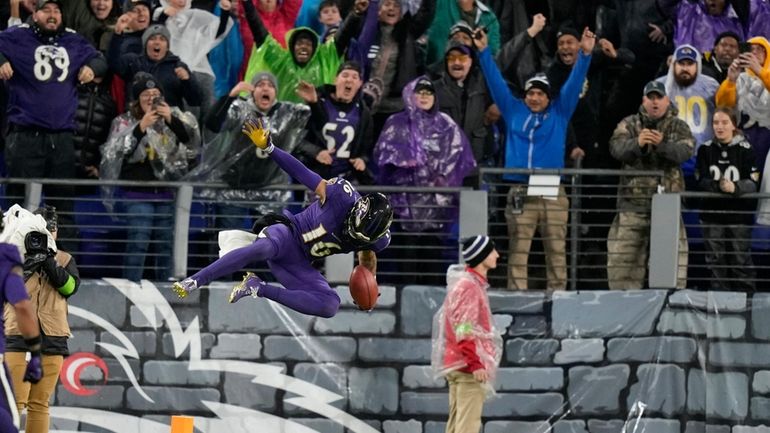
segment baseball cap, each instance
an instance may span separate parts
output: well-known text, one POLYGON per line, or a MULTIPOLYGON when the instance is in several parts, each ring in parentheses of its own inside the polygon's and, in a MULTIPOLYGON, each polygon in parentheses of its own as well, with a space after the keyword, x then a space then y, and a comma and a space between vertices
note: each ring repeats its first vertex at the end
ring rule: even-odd
POLYGON ((415 93, 424 90, 430 91, 431 93, 435 93, 435 89, 433 84, 430 80, 425 77, 420 77, 422 78, 419 78, 415 85, 414 90, 415 93))
POLYGON ((345 70, 351 70, 357 72, 362 77, 363 73, 360 63, 354 60, 347 60, 340 65, 337 71, 337 75, 338 75, 345 70))
POLYGON ((658 81, 651 81, 644 86, 643 96, 647 96, 651 93, 657 93, 661 96, 666 96, 666 91, 665 87, 663 83, 658 81))
POLYGON ((130 1, 126 3, 126 6, 127 10, 131 10, 135 7, 140 4, 146 6, 151 12, 153 9, 152 4, 150 0, 130 0, 130 1))
POLYGON ((674 58, 676 62, 684 60, 690 60, 694 62, 696 61, 699 54, 697 50, 694 46, 688 45, 682 45, 675 50, 674 54, 674 58))
POLYGON ((36 10, 43 8, 46 4, 50 3, 54 3, 55 4, 61 9, 63 8, 62 1, 60 0, 38 0, 36 3, 36 10))

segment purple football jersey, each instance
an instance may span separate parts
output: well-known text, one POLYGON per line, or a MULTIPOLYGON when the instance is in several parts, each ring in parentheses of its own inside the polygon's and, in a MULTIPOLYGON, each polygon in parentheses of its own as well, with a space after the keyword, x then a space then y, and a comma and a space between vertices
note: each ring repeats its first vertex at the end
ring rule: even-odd
MULTIPOLYGON (((9 274, 14 266, 22 266, 22 262, 20 256, 18 248, 14 245, 5 243, 0 243, 0 306, 7 302, 13 305, 25 299, 30 299, 23 284, 14 285, 8 284, 9 278, 9 274)), ((5 348, 4 319, 0 328, 0 353, 5 353, 5 348)), ((21 279, 21 275, 17 278, 21 279)))
POLYGON ((361 117, 361 110, 359 104, 354 104, 346 111, 341 110, 328 99, 324 99, 323 103, 328 119, 327 123, 323 126, 322 133, 327 145, 327 150, 332 151, 332 159, 331 175, 335 176, 348 173, 351 168, 350 160, 352 156, 352 151, 351 147, 355 140, 355 136, 361 117))
POLYGON ((78 73, 81 67, 98 55, 98 51, 83 37, 70 30, 65 31, 57 37, 54 43, 47 43, 40 40, 29 25, 26 24, 0 32, 0 51, 9 61, 15 73, 9 81, 8 122, 26 126, 35 126, 53 130, 75 130, 74 118, 78 99, 76 90, 78 73))
MULTIPOLYGON (((318 200, 296 215, 287 214, 293 223, 302 244, 304 252, 311 258, 321 258, 332 254, 345 253, 356 250, 353 246, 346 242, 342 234, 344 223, 350 210, 354 204, 361 196, 347 180, 340 178, 334 178, 327 181, 326 194, 326 201, 322 206, 318 200)), ((386 248, 390 240, 390 233, 366 248, 376 252, 386 248)))

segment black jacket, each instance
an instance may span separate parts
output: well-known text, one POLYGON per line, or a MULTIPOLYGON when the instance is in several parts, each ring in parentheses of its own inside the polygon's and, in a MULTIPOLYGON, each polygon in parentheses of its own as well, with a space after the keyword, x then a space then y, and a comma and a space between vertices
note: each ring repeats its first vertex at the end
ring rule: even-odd
POLYGON ((479 69, 474 65, 471 69, 467 78, 461 87, 446 71, 437 79, 433 80, 436 91, 436 96, 440 111, 447 114, 462 128, 470 142, 475 160, 479 166, 484 161, 492 159, 494 151, 494 140, 491 126, 484 124, 485 111, 494 103, 487 89, 485 80, 479 69))
MULTIPOLYGON (((598 46, 593 52, 591 63, 577 107, 570 121, 571 133, 566 147, 568 152, 575 147, 580 147, 586 153, 583 166, 587 168, 617 168, 617 161, 610 155, 608 144, 609 134, 602 134, 602 128, 598 128, 603 118, 604 102, 610 97, 607 93, 611 90, 605 86, 605 74, 615 72, 613 69, 624 69, 634 63, 635 57, 631 51, 625 48, 616 48, 617 57, 613 59, 605 55, 598 46)), ((557 54, 555 59, 546 72, 550 83, 552 95, 558 95, 561 88, 567 80, 573 67, 563 63, 557 54)))
POLYGON ((194 76, 187 65, 177 56, 170 52, 158 62, 151 61, 144 53, 140 54, 129 53, 119 57, 116 64, 110 65, 126 83, 126 95, 131 96, 131 83, 135 74, 139 72, 147 72, 154 76, 158 81, 163 91, 164 97, 168 105, 178 107, 184 111, 186 106, 185 101, 192 106, 200 106, 202 99, 200 89, 194 76), (178 79, 175 70, 178 66, 187 70, 190 78, 186 80, 178 79))
POLYGON ((94 83, 78 85, 78 105, 75 116, 76 129, 73 138, 75 148, 78 177, 88 177, 85 172, 85 167, 90 166, 99 167, 101 159, 100 147, 106 140, 109 135, 111 123, 117 114, 116 105, 110 94, 107 86, 94 83))
MULTIPOLYGON (((393 34, 398 44, 398 57, 395 77, 389 88, 390 92, 387 96, 401 98, 402 89, 411 81, 425 72, 424 59, 417 41, 429 28, 435 14, 436 0, 423 0, 417 12, 413 15, 406 13, 401 20, 396 23, 393 30, 393 34)), ((375 39, 380 46, 380 35, 375 39)))

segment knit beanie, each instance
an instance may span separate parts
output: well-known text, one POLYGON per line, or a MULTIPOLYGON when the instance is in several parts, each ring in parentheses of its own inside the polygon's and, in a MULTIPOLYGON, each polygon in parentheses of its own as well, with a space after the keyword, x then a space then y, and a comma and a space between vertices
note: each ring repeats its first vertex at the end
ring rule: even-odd
POLYGON ((142 35, 141 42, 142 40, 142 47, 146 50, 146 44, 150 38, 156 35, 162 35, 166 40, 170 42, 170 34, 168 30, 165 25, 153 24, 146 29, 142 35))
POLYGON ((141 93, 145 90, 156 88, 163 94, 163 90, 158 81, 150 74, 146 72, 139 72, 135 74, 131 87, 133 100, 138 100, 141 93))
POLYGON ((572 36, 579 41, 581 38, 581 34, 574 28, 568 26, 564 26, 559 29, 556 35, 557 42, 561 37, 566 36, 572 36))
POLYGON ((465 263, 470 267, 475 267, 484 261, 495 248, 494 242, 487 236, 482 235, 478 235, 465 239, 462 243, 462 256, 465 263))
POLYGON ((254 75, 251 80, 251 85, 256 86, 260 82, 266 80, 270 82, 274 88, 274 89, 278 90, 278 85, 277 78, 272 73, 265 71, 259 72, 254 75))
POLYGON ((534 88, 542 90, 547 95, 550 97, 551 88, 550 83, 546 75, 541 73, 539 73, 534 76, 530 78, 525 82, 524 91, 525 93, 534 88))

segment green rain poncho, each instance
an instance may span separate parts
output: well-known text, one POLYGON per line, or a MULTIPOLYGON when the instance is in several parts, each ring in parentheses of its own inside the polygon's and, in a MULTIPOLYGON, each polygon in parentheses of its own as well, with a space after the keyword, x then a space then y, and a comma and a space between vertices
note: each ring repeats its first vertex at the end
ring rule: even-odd
POLYGON ((338 53, 334 40, 330 39, 322 44, 313 44, 316 48, 311 58, 305 66, 300 66, 295 62, 291 52, 293 45, 292 36, 301 30, 310 32, 319 40, 318 36, 312 29, 305 27, 299 27, 289 31, 286 35, 288 49, 283 48, 270 34, 259 48, 254 50, 250 58, 245 78, 248 83, 257 72, 268 71, 275 75, 279 83, 279 89, 277 97, 278 101, 303 102, 297 95, 295 90, 300 80, 306 81, 316 86, 334 83, 338 67, 341 63, 341 57, 338 53))

